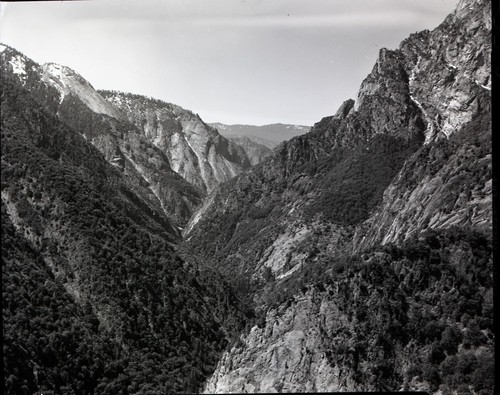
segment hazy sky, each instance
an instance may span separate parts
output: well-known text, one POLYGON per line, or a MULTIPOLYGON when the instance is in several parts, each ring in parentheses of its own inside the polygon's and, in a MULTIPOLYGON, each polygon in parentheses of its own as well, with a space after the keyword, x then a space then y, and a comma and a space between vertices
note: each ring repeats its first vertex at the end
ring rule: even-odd
POLYGON ((93 0, 87 1, 1 3, 0 40, 24 53, 38 63, 55 62, 71 67, 89 81, 97 89, 111 89, 147 95, 177 104, 199 114, 207 122, 262 124, 279 122, 311 125, 325 116, 332 115, 344 100, 355 97, 361 82, 372 69, 381 47, 395 49, 411 32, 435 28, 455 6, 458 0, 134 0, 93 0))

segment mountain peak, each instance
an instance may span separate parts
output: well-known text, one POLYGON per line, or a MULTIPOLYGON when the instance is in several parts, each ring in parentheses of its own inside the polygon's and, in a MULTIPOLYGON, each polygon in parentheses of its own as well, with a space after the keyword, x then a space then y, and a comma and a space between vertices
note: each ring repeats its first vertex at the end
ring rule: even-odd
POLYGON ((23 54, 19 51, 7 45, 2 43, 0 46, 0 52, 2 59, 2 68, 10 69, 13 74, 17 75, 23 85, 26 83, 28 76, 29 70, 36 68, 36 64, 23 54))
POLYGON ((101 96, 86 79, 69 67, 54 63, 46 63, 41 67, 42 81, 56 88, 60 95, 60 102, 62 102, 67 95, 72 95, 77 97, 94 112, 107 115, 116 119, 122 119, 123 115, 112 105, 101 96))
POLYGON ((77 80, 82 84, 86 85, 93 89, 95 88, 84 78, 78 73, 69 67, 56 63, 50 62, 42 65, 42 69, 46 72, 54 76, 58 76, 60 79, 64 76, 67 78, 73 78, 77 80))
POLYGON ((205 123, 198 114, 173 104, 141 95, 112 91, 99 91, 102 97, 125 114, 129 121, 133 124, 158 148, 167 155, 172 169, 193 185, 204 191, 210 192, 219 184, 232 178, 251 165, 251 161, 244 148, 233 143, 222 136, 213 128, 205 123))

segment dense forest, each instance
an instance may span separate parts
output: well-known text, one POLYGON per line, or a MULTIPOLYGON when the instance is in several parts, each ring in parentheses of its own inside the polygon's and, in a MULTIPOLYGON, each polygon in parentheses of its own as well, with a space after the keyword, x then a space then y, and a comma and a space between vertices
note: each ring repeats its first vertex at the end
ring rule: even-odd
POLYGON ((215 273, 185 264, 173 249, 174 236, 167 219, 154 211, 129 189, 119 171, 107 163, 98 151, 79 134, 49 114, 13 82, 4 78, 2 89, 2 191, 3 271, 2 284, 3 298, 5 374, 4 393, 31 393, 37 390, 52 389, 59 393, 117 393, 195 391, 213 368, 233 332, 241 326, 243 315, 236 310, 237 299, 215 273))

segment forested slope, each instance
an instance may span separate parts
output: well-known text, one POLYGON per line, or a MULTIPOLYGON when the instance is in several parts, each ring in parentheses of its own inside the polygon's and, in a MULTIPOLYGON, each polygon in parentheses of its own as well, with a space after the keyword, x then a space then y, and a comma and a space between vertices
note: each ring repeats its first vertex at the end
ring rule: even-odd
POLYGON ((65 393, 118 393, 194 391, 213 369, 232 332, 238 330, 243 318, 234 307, 238 302, 215 272, 185 264, 171 245, 176 236, 167 218, 154 210, 128 187, 128 180, 77 132, 65 125, 37 104, 17 82, 4 78, 2 82, 1 123, 2 143, 2 191, 3 271, 2 282, 5 347, 4 352, 4 393, 31 393, 45 389, 65 393))

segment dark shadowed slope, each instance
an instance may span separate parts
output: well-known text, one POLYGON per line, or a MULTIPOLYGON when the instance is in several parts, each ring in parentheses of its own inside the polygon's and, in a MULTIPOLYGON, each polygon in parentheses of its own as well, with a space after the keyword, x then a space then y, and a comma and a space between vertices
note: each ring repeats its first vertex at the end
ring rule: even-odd
POLYGON ((195 391, 206 376, 212 372, 231 332, 240 326, 241 316, 233 306, 238 302, 215 273, 184 264, 171 245, 177 236, 167 217, 153 207, 130 187, 130 181, 120 170, 106 161, 100 152, 79 133, 66 125, 31 99, 31 92, 20 86, 19 81, 4 74, 2 80, 1 121, 2 155, 2 279, 4 346, 4 393, 13 394, 50 390, 60 393, 165 393, 173 391, 195 391))

